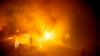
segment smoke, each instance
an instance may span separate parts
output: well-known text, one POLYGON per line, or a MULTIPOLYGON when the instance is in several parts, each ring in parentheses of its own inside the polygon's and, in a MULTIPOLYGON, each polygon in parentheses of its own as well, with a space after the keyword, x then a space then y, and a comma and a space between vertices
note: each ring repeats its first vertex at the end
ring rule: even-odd
MULTIPOLYGON (((66 8, 65 4, 61 5, 58 6, 59 3, 58 2, 54 4, 54 2, 46 1, 47 0, 41 1, 42 0, 37 1, 33 1, 29 0, 31 1, 26 1, 26 0, 23 2, 22 0, 20 1, 15 1, 17 0, 13 1, 12 0, 7 2, 6 2, 2 5, 0 7, 0 13, 1 11, 0 16, 0 31, 7 31, 11 33, 15 33, 17 29, 22 32, 32 31, 33 29, 33 31, 37 29, 39 30, 46 29, 50 30, 51 29, 54 27, 55 27, 55 25, 60 24, 60 23, 64 25, 64 24, 67 25, 66 21, 69 23, 70 22, 66 20, 68 20, 67 18, 70 16, 66 16, 66 8)), ((66 28, 66 26, 61 27, 64 28, 66 28)), ((59 25, 57 26, 60 27, 59 25)))
MULTIPOLYGON (((37 4, 33 4, 33 6, 34 8, 33 8, 32 7, 30 8, 29 5, 27 6, 27 3, 26 2, 23 3, 23 2, 20 1, 21 2, 11 1, 11 2, 5 2, 3 5, 0 6, 0 11, 1 13, 0 13, 0 31, 11 31, 11 30, 14 30, 17 29, 18 27, 19 29, 22 28, 23 31, 26 28, 28 29, 28 28, 32 28, 33 25, 35 23, 33 22, 33 18, 31 17, 32 15, 29 14, 32 14, 32 10, 34 11, 33 9, 35 8, 36 9, 35 7, 38 7, 38 5, 37 4), (6 30, 5 28, 7 28, 6 30), (29 26, 27 27, 27 26, 29 26), (32 9, 31 9, 32 8, 32 9), (31 22, 32 22, 32 23, 31 22)), ((43 2, 42 2, 43 3, 43 2)))

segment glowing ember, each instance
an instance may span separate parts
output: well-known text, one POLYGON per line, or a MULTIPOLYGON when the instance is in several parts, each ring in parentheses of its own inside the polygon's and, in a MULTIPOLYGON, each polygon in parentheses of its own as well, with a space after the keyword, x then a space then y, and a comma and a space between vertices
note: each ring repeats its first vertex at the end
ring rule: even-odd
POLYGON ((19 47, 19 42, 17 40, 15 43, 15 49, 19 47))
POLYGON ((12 37, 7 38, 10 40, 14 38, 12 37))
POLYGON ((19 33, 19 30, 17 28, 16 32, 19 33))

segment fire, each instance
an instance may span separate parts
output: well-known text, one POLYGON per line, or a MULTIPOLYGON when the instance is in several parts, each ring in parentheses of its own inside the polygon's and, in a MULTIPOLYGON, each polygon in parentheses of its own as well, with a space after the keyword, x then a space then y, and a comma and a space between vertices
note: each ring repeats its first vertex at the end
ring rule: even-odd
MULTIPOLYGON (((36 49, 42 50, 40 49, 44 49, 51 46, 48 45, 54 45, 56 44, 59 45, 57 44, 61 45, 62 44, 63 46, 62 40, 62 36, 63 34, 61 30, 60 26, 57 26, 54 28, 50 30, 44 29, 42 28, 38 30, 35 30, 35 32, 33 31, 24 33, 17 35, 13 36, 14 39, 15 37, 15 48, 21 47, 18 45, 20 44, 30 46, 35 46, 38 48, 36 49), (56 27, 59 27, 59 28, 56 29, 56 27), (59 33, 58 31, 59 29, 59 33), (40 32, 39 33, 39 31, 40 31, 40 32), (61 32, 61 33, 60 34, 60 32, 61 32), (59 36, 60 36, 60 37, 59 38, 59 36)), ((69 35, 67 35, 69 34, 65 35, 64 39, 65 37, 65 39, 69 38, 69 35)), ((48 26, 48 28, 49 28, 49 27, 48 26)), ((18 31, 19 33, 19 30, 18 31)))
POLYGON ((51 39, 52 37, 52 33, 48 32, 45 32, 44 35, 44 39, 47 40, 51 39))
MULTIPOLYGON (((15 48, 21 47, 20 46, 20 45, 35 46, 40 49, 46 48, 50 46, 47 45, 57 44, 62 41, 63 35, 64 35, 67 30, 68 32, 69 25, 65 22, 67 22, 66 19, 68 17, 64 17, 62 16, 66 14, 63 14, 58 10, 59 13, 57 13, 57 10, 52 10, 52 11, 50 14, 47 9, 45 11, 45 8, 42 8, 35 11, 30 9, 31 8, 28 8, 22 12, 26 12, 21 14, 19 13, 18 13, 14 15, 15 17, 15 21, 12 22, 16 22, 15 25, 17 29, 15 29, 16 31, 15 30, 16 34, 14 35, 13 36, 14 40, 15 38, 15 48), (32 11, 30 12, 27 11, 32 11)), ((66 38, 68 37, 67 35, 66 38)), ((10 37, 9 39, 11 39, 10 37)))
POLYGON ((29 36, 25 34, 20 35, 16 36, 15 37, 15 44, 17 40, 18 43, 19 41, 19 44, 29 44, 29 37, 28 39, 29 36))
POLYGON ((19 47, 19 42, 17 41, 15 41, 15 49, 19 47))
POLYGON ((17 35, 15 37, 15 48, 18 48, 19 46, 19 44, 24 44, 30 46, 37 46, 37 48, 41 49, 45 48, 43 47, 46 46, 48 44, 53 44, 48 41, 54 42, 56 41, 52 39, 55 39, 53 37, 53 33, 52 32, 44 31, 44 34, 43 32, 42 36, 37 34, 35 37, 34 33, 30 33, 17 35))

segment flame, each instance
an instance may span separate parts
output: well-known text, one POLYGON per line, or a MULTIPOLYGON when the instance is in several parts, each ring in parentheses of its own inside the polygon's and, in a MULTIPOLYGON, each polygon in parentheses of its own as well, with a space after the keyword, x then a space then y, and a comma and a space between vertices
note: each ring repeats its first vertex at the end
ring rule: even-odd
POLYGON ((16 41, 19 42, 21 44, 29 44, 29 38, 27 37, 30 37, 26 34, 22 34, 22 35, 15 36, 15 43, 16 41))
MULTIPOLYGON (((50 32, 44 31, 43 35, 42 33, 43 36, 39 35, 40 36, 35 36, 34 33, 32 33, 28 34, 30 33, 17 35, 15 37, 15 48, 18 48, 19 46, 19 44, 24 44, 29 45, 33 46, 31 45, 36 45, 39 49, 42 49, 45 45, 46 47, 46 44, 50 41, 51 41, 52 38, 53 40, 53 34, 50 32), (35 39, 35 40, 34 41, 34 39, 35 39), (35 41, 35 44, 34 43, 35 41), (32 44, 30 44, 30 43, 31 43, 32 44)), ((38 34, 37 33, 37 35, 38 35, 38 34)))
MULTIPOLYGON (((39 35, 38 33, 31 32, 27 33, 14 36, 15 38, 15 48, 21 47, 18 45, 20 44, 24 44, 28 46, 37 46, 38 50, 41 50, 45 48, 50 47, 49 45, 59 44, 60 46, 62 44, 64 46, 61 39, 58 38, 57 40, 56 35, 57 35, 56 32, 44 30, 44 32, 43 33, 39 35)), ((68 33, 66 36, 65 34, 65 38, 68 38, 69 37, 68 33)))
POLYGON ((44 35, 44 39, 47 40, 51 39, 52 37, 52 33, 48 32, 45 32, 44 35))
MULTIPOLYGON (((57 44, 61 42, 62 44, 61 40, 62 42, 62 38, 65 33, 66 29, 68 30, 68 29, 65 17, 61 16, 63 17, 56 17, 54 17, 62 13, 58 13, 57 14, 57 15, 54 13, 56 10, 55 11, 51 13, 51 16, 46 10, 42 9, 38 9, 40 10, 37 10, 33 12, 29 12, 29 13, 25 11, 26 14, 24 14, 24 13, 20 15, 18 12, 15 16, 16 16, 16 24, 17 28, 16 33, 20 34, 18 35, 13 36, 15 39, 15 46, 16 44, 15 48, 20 47, 19 44, 24 44, 30 46, 37 46, 37 48, 41 49, 49 47, 48 45, 57 44), (52 14, 53 13, 55 14, 53 17, 52 14), (24 16, 28 16, 27 18, 24 16)), ((66 38, 68 37, 67 35, 66 38)))
POLYGON ((15 49, 19 47, 19 42, 17 41, 15 41, 15 49))

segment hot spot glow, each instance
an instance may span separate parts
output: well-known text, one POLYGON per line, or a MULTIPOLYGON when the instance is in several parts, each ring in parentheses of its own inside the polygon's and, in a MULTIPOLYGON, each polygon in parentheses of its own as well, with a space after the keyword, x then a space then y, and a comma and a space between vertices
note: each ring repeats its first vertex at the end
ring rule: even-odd
POLYGON ((52 44, 50 42, 52 38, 53 40, 52 33, 50 32, 44 31, 43 35, 41 37, 37 37, 37 42, 36 40, 37 44, 36 45, 38 46, 39 50, 43 49, 47 47, 47 44, 52 44))
POLYGON ((52 37, 52 33, 48 32, 45 32, 44 35, 44 39, 47 40, 51 39, 52 37))

